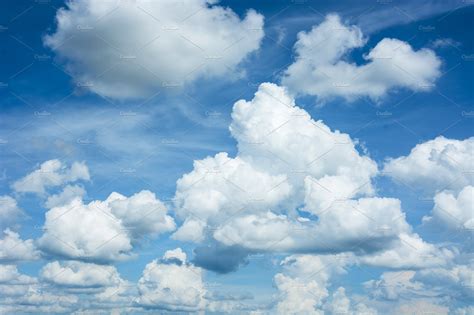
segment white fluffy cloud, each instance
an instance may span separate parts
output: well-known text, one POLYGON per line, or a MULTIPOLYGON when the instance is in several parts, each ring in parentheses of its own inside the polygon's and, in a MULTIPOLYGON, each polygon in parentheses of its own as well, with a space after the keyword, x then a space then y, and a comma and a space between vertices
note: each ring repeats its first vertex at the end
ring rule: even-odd
POLYGON ((122 280, 115 267, 104 265, 99 265, 74 261, 61 263, 56 261, 47 264, 41 269, 40 274, 42 279, 50 283, 60 286, 74 288, 96 288, 112 286, 119 284, 122 280))
POLYGON ((279 292, 279 301, 276 307, 278 313, 283 314, 323 314, 321 309, 324 301, 329 295, 327 287, 332 276, 346 272, 344 268, 349 262, 349 258, 345 255, 339 255, 316 256, 308 255, 295 255, 285 258, 281 263, 284 271, 275 275, 274 281, 279 292))
POLYGON ((0 265, 0 283, 1 285, 6 284, 17 285, 21 285, 35 283, 36 279, 19 273, 17 267, 14 265, 0 265))
POLYGON ((132 248, 131 241, 127 234, 119 219, 115 218, 112 213, 108 204, 111 200, 99 201, 94 201, 88 204, 83 204, 82 199, 76 198, 71 203, 50 209, 45 215, 44 233, 38 241, 39 245, 44 251, 57 255, 75 259, 79 259, 90 260, 95 259, 107 261, 127 258, 132 248))
POLYGON ((168 209, 160 200, 156 198, 155 194, 146 190, 140 192, 135 194, 128 198, 120 194, 114 193, 109 197, 110 201, 110 206, 112 214, 117 218, 121 220, 123 226, 129 230, 133 240, 138 239, 146 235, 154 235, 166 232, 169 232, 175 229, 174 219, 167 214, 168 209))
POLYGON ((356 148, 357 142, 339 131, 333 131, 322 122, 313 120, 307 112, 297 106, 285 89, 271 83, 263 83, 250 102, 242 100, 235 103, 232 115, 231 133, 238 142, 239 153, 234 159, 223 153, 194 162, 194 170, 178 180, 175 199, 176 211, 185 221, 173 238, 198 242, 209 236, 228 246, 239 245, 252 250, 329 250, 348 250, 363 241, 372 250, 380 246, 382 240, 387 241, 408 229, 398 200, 386 198, 365 198, 358 200, 348 200, 357 197, 374 195, 371 179, 378 173, 376 163, 367 156, 361 155, 356 148), (303 210, 319 217, 318 222, 301 218, 297 209, 302 206, 303 210))
POLYGON ((403 156, 393 159, 389 159, 384 166, 384 173, 396 180, 415 189, 419 189, 433 195, 439 191, 447 189, 458 192, 469 184, 473 185, 472 168, 474 160, 473 156, 474 148, 474 137, 463 140, 450 139, 440 136, 432 140, 416 145, 407 156, 403 156))
POLYGON ((34 260, 39 259, 40 255, 34 244, 33 240, 30 239, 26 240, 22 240, 19 235, 19 234, 13 231, 7 229, 3 231, 3 236, 0 240, 0 262, 8 262, 17 261, 34 260))
POLYGON ((31 313, 40 314, 63 313, 70 313, 70 307, 77 303, 80 299, 76 296, 56 290, 51 290, 37 279, 20 273, 14 265, 0 265, 0 312, 3 314, 18 314, 31 313))
POLYGON ((164 255, 162 259, 153 261, 146 266, 142 276, 138 282, 139 297, 137 303, 146 308, 162 309, 172 311, 191 312, 203 310, 205 306, 205 301, 204 296, 206 292, 202 278, 202 269, 189 264, 186 260, 186 254, 179 248, 171 251, 167 251, 164 255))
POLYGON ((332 277, 345 273, 345 267, 354 262, 350 255, 342 254, 336 255, 293 255, 286 258, 281 263, 283 271, 274 276, 274 281, 278 291, 278 300, 275 311, 279 314, 313 314, 317 315, 328 314, 334 315, 339 314, 347 314, 354 315, 358 314, 373 315, 378 312, 362 303, 356 303, 346 296, 345 289, 341 287, 337 289, 331 294, 328 289, 331 283, 332 277))
POLYGON ((74 261, 60 262, 55 261, 47 264, 40 270, 40 277, 36 278, 21 274, 15 265, 0 265, 0 314, 50 314, 55 313, 66 314, 115 314, 114 308, 133 312, 138 309, 131 310, 133 300, 136 296, 136 284, 133 285, 121 279, 115 267, 103 265, 88 264, 74 261))
POLYGON ((215 1, 198 0, 174 1, 112 1, 72 0, 67 2, 67 7, 57 11, 57 30, 44 38, 45 44, 56 52, 60 58, 64 59, 67 69, 73 76, 76 82, 102 95, 115 98, 128 98, 147 97, 163 86, 179 84, 190 82, 200 77, 211 77, 235 74, 238 64, 247 56, 258 49, 263 35, 263 16, 252 10, 248 11, 244 19, 240 19, 231 9, 217 5, 215 1))
POLYGON ((19 219, 24 216, 24 212, 20 209, 15 199, 9 196, 5 195, 0 197, 0 231, 7 227, 11 224, 16 222, 19 219))
POLYGON ((454 195, 448 191, 443 191, 435 195, 434 200, 434 207, 432 213, 432 217, 424 217, 425 222, 432 221, 436 221, 432 223, 438 223, 452 229, 461 229, 474 230, 474 186, 465 186, 457 195, 454 195))
MULTIPOLYGON (((226 153, 219 153, 214 158, 210 157, 194 162, 194 170, 190 173, 184 175, 177 183, 176 199, 177 213, 183 218, 190 217, 184 228, 192 222, 201 221, 214 225, 226 220, 234 215, 263 211, 267 208, 275 207, 290 194, 290 185, 286 182, 287 178, 285 175, 271 175, 256 169, 249 163, 239 158, 229 158, 226 153)), ((189 235, 180 230, 176 236, 189 235)))
POLYGON ((59 186, 64 184, 81 180, 89 180, 90 178, 89 172, 85 163, 75 162, 69 168, 60 161, 58 160, 50 160, 41 164, 39 168, 17 181, 13 183, 12 187, 16 192, 25 193, 29 192, 44 195, 48 188, 59 186))
POLYGON ((238 141, 239 157, 272 174, 288 174, 291 183, 299 188, 304 184, 301 179, 308 175, 325 187, 326 191, 320 193, 337 198, 350 198, 358 195, 373 193, 370 179, 378 173, 376 163, 367 156, 361 155, 356 148, 357 142, 351 139, 349 135, 336 130, 332 130, 320 120, 316 121, 303 109, 297 106, 294 100, 285 89, 274 84, 268 83, 262 83, 251 101, 240 100, 234 104, 230 129, 233 136, 238 141), (338 188, 344 184, 350 187, 338 188), (343 189, 344 194, 338 190, 343 189))
POLYGON ((368 96, 374 99, 378 99, 386 94, 389 90, 397 88, 405 88, 417 91, 424 91, 429 90, 440 75, 440 60, 433 51, 425 48, 416 51, 407 43, 398 39, 384 38, 371 50, 364 57, 366 64, 357 65, 344 59, 353 49, 364 47, 366 40, 358 27, 345 25, 341 22, 339 15, 328 15, 321 24, 314 26, 310 32, 300 32, 294 48, 297 56, 295 62, 287 68, 281 82, 292 91, 299 94, 315 95, 320 100, 336 96, 340 96, 349 100, 363 96, 368 96))
POLYGON ((357 152, 357 143, 346 134, 332 130, 321 121, 314 121, 307 112, 296 106, 294 100, 284 88, 266 82, 260 86, 252 101, 239 100, 234 105, 230 130, 238 145, 237 157, 232 158, 223 153, 194 162, 194 170, 178 180, 175 198, 175 205, 178 215, 184 222, 174 235, 174 239, 198 242, 215 242, 228 248, 239 248, 249 252, 295 252, 302 253, 355 251, 360 258, 359 262, 382 267, 397 268, 415 268, 443 266, 453 259, 455 253, 451 250, 427 243, 414 233, 407 222, 399 199, 377 197, 371 180, 378 174, 377 164, 368 156, 357 152))
POLYGON ((446 248, 425 242, 418 234, 412 233, 401 233, 398 238, 391 246, 387 246, 384 250, 360 257, 360 261, 368 265, 393 268, 424 268, 429 267, 444 266, 451 262, 455 257, 457 251, 452 249, 446 248))
POLYGON ((46 219, 44 225, 44 233, 38 241, 41 248, 49 253, 73 259, 87 260, 110 261, 124 259, 130 256, 134 242, 138 241, 142 237, 149 234, 156 235, 173 230, 175 226, 173 219, 167 215, 167 208, 149 191, 142 191, 128 198, 114 192, 104 201, 93 201, 85 205, 80 198, 73 199, 70 203, 52 208, 46 214, 46 219))
POLYGON ((242 216, 231 220, 224 224, 214 232, 214 238, 226 245, 240 245, 255 250, 265 251, 269 250, 288 251, 292 250, 309 252, 316 251, 377 250, 387 246, 389 242, 397 239, 400 233, 409 231, 409 227, 404 218, 400 208, 400 204, 397 199, 383 198, 362 198, 358 200, 350 200, 338 203, 323 213, 318 213, 319 217, 318 222, 292 220, 284 215, 276 215, 270 212, 263 215, 254 215, 242 216))

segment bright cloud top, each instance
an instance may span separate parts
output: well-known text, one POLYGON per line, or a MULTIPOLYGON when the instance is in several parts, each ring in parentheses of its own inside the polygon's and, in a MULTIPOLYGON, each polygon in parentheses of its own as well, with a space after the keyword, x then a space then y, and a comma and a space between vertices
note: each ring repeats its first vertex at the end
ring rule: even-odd
POLYGON ((236 247, 243 248, 250 252, 341 252, 352 251, 367 255, 363 260, 369 264, 396 268, 425 266, 423 257, 430 256, 432 265, 443 265, 453 257, 449 250, 445 251, 423 241, 406 221, 399 199, 376 197, 372 179, 378 174, 377 165, 369 156, 359 153, 356 147, 357 143, 346 134, 332 130, 321 121, 314 121, 306 111, 298 107, 285 89, 274 84, 263 83, 251 101, 241 100, 235 103, 232 114, 231 132, 238 143, 238 155, 231 159, 225 152, 194 162, 194 170, 178 180, 175 201, 177 214, 184 222, 174 235, 174 239, 197 242, 214 241, 229 248, 236 247))
POLYGON ((474 230, 474 186, 465 186, 457 195, 454 195, 448 191, 443 191, 435 195, 434 200, 433 217, 424 217, 425 222, 434 220, 434 223, 439 223, 451 229, 465 229, 468 231, 474 230))
POLYGON ((235 74, 237 65, 251 53, 258 49, 263 35, 263 16, 250 9, 242 20, 230 9, 216 5, 214 1, 197 0, 177 1, 112 1, 72 0, 67 3, 67 8, 57 11, 57 32, 45 37, 45 44, 55 51, 65 61, 68 71, 72 73, 77 84, 99 94, 118 99, 129 98, 143 98, 155 93, 161 87, 191 82, 200 77, 211 77, 235 74))
POLYGON ((440 74, 441 61, 432 50, 424 48, 416 51, 407 43, 398 39, 384 38, 371 50, 364 57, 367 63, 360 65, 349 62, 347 56, 355 49, 363 47, 367 41, 359 27, 344 25, 338 15, 328 15, 321 24, 314 26, 310 32, 300 32, 294 48, 297 56, 295 62, 288 67, 282 79, 282 83, 295 93, 317 96, 319 101, 332 97, 340 96, 348 100, 364 96, 377 100, 386 94, 390 90, 398 88, 405 88, 417 91, 429 91, 440 74))
POLYGON ((412 149, 408 155, 388 160, 385 164, 384 169, 385 174, 415 190, 420 190, 424 191, 430 195, 445 189, 458 192, 466 186, 473 183, 472 168, 474 160, 473 156, 474 148, 474 137, 463 140, 450 139, 440 136, 439 137, 417 145, 412 149))

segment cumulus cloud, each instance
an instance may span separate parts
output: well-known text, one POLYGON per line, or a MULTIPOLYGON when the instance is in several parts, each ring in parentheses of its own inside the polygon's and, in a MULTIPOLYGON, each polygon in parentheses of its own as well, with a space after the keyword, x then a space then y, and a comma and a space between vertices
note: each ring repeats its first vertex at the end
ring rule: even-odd
POLYGON ((237 67, 249 54, 257 50, 263 37, 263 16, 252 10, 248 11, 242 20, 230 9, 217 5, 215 1, 197 0, 188 0, 183 2, 165 1, 147 1, 143 0, 128 2, 81 0, 70 0, 65 8, 59 9, 56 16, 57 28, 55 32, 45 37, 44 41, 64 62, 68 71, 72 74, 76 83, 99 94, 118 99, 147 97, 163 86, 187 83, 202 77, 231 76, 238 71, 237 67))
POLYGON ((115 268, 111 266, 90 264, 73 261, 60 263, 56 261, 46 264, 40 271, 40 278, 35 278, 20 273, 15 265, 0 265, 0 313, 5 314, 24 314, 28 313, 37 314, 65 313, 70 314, 84 314, 83 311, 93 314, 109 314, 114 313, 114 308, 131 311, 132 301, 136 296, 136 292, 130 289, 136 287, 121 279, 115 268))
POLYGON ((215 239, 226 245, 240 245, 253 250, 264 251, 296 251, 313 252, 317 251, 326 252, 345 251, 349 250, 356 251, 375 251, 386 247, 389 242, 397 239, 400 233, 404 231, 408 232, 409 228, 403 217, 398 199, 380 198, 360 198, 362 199, 342 202, 319 214, 319 220, 315 222, 302 222, 290 219, 284 215, 277 215, 269 212, 261 216, 253 215, 243 216, 233 219, 216 230, 213 235, 215 239))
POLYGON ((174 219, 167 214, 168 208, 157 198, 155 194, 146 190, 135 194, 128 198, 120 194, 114 193, 109 197, 111 211, 114 216, 122 221, 122 225, 129 230, 133 240, 139 239, 146 235, 156 235, 161 233, 173 231, 175 227, 174 219))
POLYGON ((20 273, 15 265, 0 265, 0 285, 8 284, 15 285, 22 285, 27 284, 36 283, 36 279, 20 273))
POLYGON ((91 260, 95 259, 107 261, 127 258, 132 248, 131 241, 127 234, 119 219, 114 217, 108 204, 111 200, 99 201, 94 201, 88 204, 83 204, 82 200, 78 198, 68 204, 52 208, 45 214, 44 233, 38 241, 39 246, 45 251, 52 254, 75 259, 91 260))
POLYGON ((358 151, 356 140, 352 140, 349 135, 332 130, 321 121, 316 121, 304 110, 298 107, 285 89, 274 84, 263 83, 251 101, 240 100, 234 104, 230 130, 238 145, 238 153, 234 158, 223 152, 194 162, 193 170, 179 179, 174 200, 176 212, 184 222, 172 237, 176 239, 206 244, 196 250, 196 264, 221 272, 231 271, 244 263, 249 255, 260 252, 321 253, 353 252, 361 257, 361 262, 393 268, 416 268, 443 265, 451 259, 453 254, 449 249, 439 248, 422 240, 412 229, 406 220, 399 199, 376 197, 372 180, 378 173, 377 165, 369 156, 358 151), (227 263, 227 267, 221 267, 220 261, 227 263))
POLYGON ((38 241, 41 248, 48 253, 72 259, 99 261, 110 261, 124 259, 130 257, 133 248, 133 244, 146 235, 156 235, 173 230, 175 226, 174 221, 167 213, 166 207, 150 191, 142 191, 128 198, 114 192, 104 201, 97 200, 86 204, 79 198, 73 199, 70 203, 54 207, 47 212, 44 227, 44 233, 38 241))
POLYGON ((82 198, 86 195, 86 191, 82 186, 76 185, 66 185, 60 193, 49 196, 46 201, 45 205, 47 208, 51 208, 67 204, 77 197, 82 198))
POLYGON ((435 195, 434 200, 434 207, 432 211, 432 216, 427 216, 423 218, 425 222, 437 223, 452 229, 465 229, 469 231, 474 230, 474 186, 465 186, 457 195, 457 196, 448 191, 443 191, 435 195))
POLYGON ((474 137, 469 138, 462 140, 449 139, 442 136, 417 145, 412 149, 408 155, 388 160, 385 164, 383 170, 386 175, 416 190, 421 190, 431 195, 442 190, 449 189, 458 192, 466 186, 473 185, 471 171, 472 171, 474 146, 474 137))
POLYGON ((377 314, 376 310, 367 306, 363 303, 354 301, 346 296, 344 287, 339 287, 331 295, 329 288, 333 277, 346 273, 346 267, 355 262, 351 255, 343 254, 336 255, 291 255, 284 259, 281 263, 283 269, 282 272, 275 275, 274 280, 278 293, 278 299, 275 311, 279 314, 349 314, 353 315, 360 314, 365 314, 369 315, 377 314))
POLYGON ((167 251, 164 255, 162 259, 155 260, 146 266, 142 276, 138 282, 139 297, 136 303, 146 308, 164 309, 170 311, 193 312, 203 310, 205 306, 205 301, 204 297, 206 293, 202 278, 202 269, 187 262, 186 254, 179 248, 171 251, 167 251))
MULTIPOLYGON (((474 290, 472 285, 473 277, 472 273, 473 267, 473 263, 471 261, 466 263, 452 264, 446 267, 425 268, 418 270, 406 270, 394 272, 384 272, 378 280, 371 280, 364 283, 364 286, 370 296, 375 301, 390 302, 394 305, 407 305, 428 302, 435 305, 450 300, 455 303, 468 301, 473 298, 474 290)), ((413 314, 412 306, 405 312, 408 314, 413 314)))
POLYGON ((372 194, 370 179, 377 174, 377 167, 375 162, 367 156, 361 155, 356 148, 357 142, 348 135, 336 130, 332 130, 320 120, 316 121, 303 109, 297 106, 294 100, 285 89, 274 84, 266 83, 260 85, 254 97, 251 101, 240 100, 234 104, 230 129, 233 136, 238 141, 239 156, 271 174, 289 174, 289 181, 299 189, 304 183, 300 180, 309 175, 327 189, 324 194, 337 198, 350 198, 357 195, 372 194), (339 184, 343 179, 354 191, 344 187, 345 194, 341 193, 331 183, 339 179, 339 184))
POLYGON ((295 93, 317 96, 321 100, 337 96, 343 97, 348 100, 363 96, 367 96, 377 100, 393 89, 404 88, 416 91, 424 91, 429 90, 440 75, 441 61, 432 50, 424 48, 416 51, 406 42, 391 38, 384 38, 364 56, 365 63, 361 65, 348 61, 347 56, 352 50, 363 47, 367 41, 358 27, 343 24, 338 15, 328 15, 321 24, 314 26, 310 32, 301 31, 298 35, 298 39, 294 47, 297 56, 295 61, 286 69, 281 82, 295 93))
POLYGON ((40 254, 36 247, 31 239, 26 240, 22 240, 19 234, 9 229, 3 230, 3 236, 0 240, 0 262, 7 262, 20 261, 35 260, 40 258, 40 254))
POLYGON ((4 314, 16 314, 33 313, 37 314, 64 313, 70 313, 72 306, 76 304, 79 300, 78 296, 55 290, 51 290, 46 287, 35 278, 19 273, 15 265, 0 265, 0 311, 4 314))
POLYGON ((23 211, 19 207, 15 199, 9 196, 5 195, 0 197, 0 229, 2 230, 12 224, 25 215, 23 211))
POLYGON ((404 233, 400 233, 398 240, 393 243, 392 246, 387 246, 384 250, 360 257, 360 261, 366 264, 374 266, 394 268, 423 268, 440 266, 444 266, 450 263, 455 257, 457 253, 456 249, 451 249, 425 242, 419 235, 415 233, 410 234, 404 233))
MULTIPOLYGON (((189 229, 188 224, 199 225, 201 221, 213 225, 223 221, 234 215, 246 212, 262 211, 266 207, 274 207, 290 194, 290 188, 285 175, 271 175, 256 169, 249 163, 239 158, 229 158, 226 153, 220 153, 213 157, 194 162, 194 170, 190 173, 184 175, 177 183, 177 189, 175 197, 178 215, 188 220, 183 227, 175 234, 175 238, 191 240, 191 236, 199 240, 200 235, 191 235, 184 229, 189 229), (258 181, 259 185, 255 185, 258 181)), ((196 229, 193 234, 200 230, 196 229)))
POLYGON ((98 288, 111 286, 119 284, 122 280, 115 267, 104 265, 99 265, 74 261, 61 263, 56 261, 47 264, 41 269, 40 274, 42 279, 48 282, 59 286, 73 288, 98 288))
MULTIPOLYGON (((133 304, 134 300, 138 297, 137 292, 136 283, 132 283, 124 280, 121 280, 113 285, 109 286, 103 288, 101 292, 95 294, 93 298, 93 303, 99 308, 104 308, 110 310, 110 314, 114 312, 114 309, 127 310, 132 313, 133 304)), ((79 314, 83 314, 80 311, 79 314)))
POLYGON ((58 160, 50 160, 41 164, 39 168, 24 177, 13 183, 12 187, 16 192, 23 193, 34 193, 44 195, 47 189, 53 187, 80 180, 84 180, 88 181, 90 177, 88 169, 85 163, 79 162, 74 162, 69 168, 60 161, 58 160))
POLYGON ((115 267, 103 265, 88 264, 75 261, 61 262, 54 261, 47 264, 40 270, 40 277, 36 278, 21 274, 15 265, 0 265, 0 313, 5 314, 50 314, 55 313, 66 314, 114 314, 116 309, 126 310, 131 313, 138 310, 132 310, 132 301, 136 296, 135 286, 121 279, 115 267))
POLYGON ((238 155, 232 159, 225 152, 195 162, 193 171, 178 179, 175 200, 176 211, 179 217, 186 220, 174 235, 176 239, 200 242, 208 237, 228 246, 241 246, 250 250, 267 250, 271 247, 276 250, 347 250, 363 240, 374 249, 382 239, 386 241, 407 228, 398 200, 385 198, 368 198, 357 201, 348 199, 363 196, 370 196, 375 193, 371 180, 377 173, 376 163, 367 156, 361 155, 356 148, 357 142, 339 131, 333 131, 322 122, 313 120, 307 112, 296 106, 294 101, 283 88, 273 84, 261 84, 252 101, 241 100, 235 103, 232 115, 231 133, 238 142, 238 155), (319 222, 301 219, 297 209, 303 204, 303 211, 319 216, 319 222), (393 227, 392 231, 384 231, 385 224, 393 227), (346 220, 349 215, 353 220, 346 220))
POLYGON ((324 255, 320 256, 304 255, 293 255, 284 259, 281 263, 284 271, 275 275, 274 280, 276 286, 278 290, 278 302, 276 309, 279 314, 323 314, 322 308, 323 302, 329 295, 327 287, 332 276, 346 272, 344 268, 349 262, 349 258, 345 255, 324 255))
POLYGON ((172 238, 177 240, 184 241, 201 242, 204 238, 204 229, 206 224, 203 220, 195 219, 191 218, 186 218, 182 225, 171 237, 172 238))

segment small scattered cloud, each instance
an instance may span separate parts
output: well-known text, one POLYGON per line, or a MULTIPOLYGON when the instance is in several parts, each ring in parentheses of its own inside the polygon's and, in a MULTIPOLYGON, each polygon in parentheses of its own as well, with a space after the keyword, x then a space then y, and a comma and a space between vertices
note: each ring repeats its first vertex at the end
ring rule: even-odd
POLYGON ((447 38, 439 38, 431 42, 431 46, 434 48, 452 48, 459 49, 461 45, 461 43, 454 40, 455 39, 447 38))

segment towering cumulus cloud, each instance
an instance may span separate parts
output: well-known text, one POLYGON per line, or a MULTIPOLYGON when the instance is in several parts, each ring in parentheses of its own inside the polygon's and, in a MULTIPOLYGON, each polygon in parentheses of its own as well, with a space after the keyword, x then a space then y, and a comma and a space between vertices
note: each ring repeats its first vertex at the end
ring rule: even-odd
POLYGON ((177 240, 218 243, 214 250, 200 248, 197 252, 197 262, 205 261, 198 255, 214 253, 220 260, 225 254, 242 259, 245 255, 233 255, 232 252, 241 253, 245 249, 248 253, 281 251, 288 252, 341 252, 352 251, 361 254, 371 254, 364 259, 371 264, 394 267, 423 265, 422 255, 432 255, 434 264, 444 264, 451 252, 440 252, 437 247, 426 243, 414 232, 406 221, 399 199, 377 197, 371 180, 378 172, 376 163, 368 156, 357 152, 357 142, 348 135, 332 130, 321 121, 314 121, 307 112, 298 107, 285 89, 274 84, 263 83, 251 101, 241 100, 235 103, 232 115, 231 133, 238 142, 238 155, 232 159, 225 152, 195 162, 193 171, 178 179, 175 200, 177 215, 185 221, 173 236, 177 240), (411 258, 405 261, 389 259, 402 256, 411 258))
POLYGON ((367 95, 373 99, 378 99, 386 94, 389 90, 397 88, 405 88, 417 91, 424 91, 429 90, 440 75, 440 69, 441 61, 432 50, 426 49, 415 50, 406 42, 391 38, 384 38, 364 56, 366 62, 361 65, 348 61, 348 56, 352 50, 362 47, 367 43, 359 27, 344 25, 338 15, 328 15, 322 23, 314 27, 308 32, 300 32, 294 48, 297 56, 296 60, 286 70, 281 82, 292 91, 299 94, 316 95, 320 101, 330 97, 340 96, 348 100, 367 95))
POLYGON ((162 86, 186 84, 200 77, 214 77, 235 73, 236 67, 251 53, 258 49, 263 35, 263 16, 250 9, 242 20, 230 9, 216 5, 215 1, 197 0, 173 1, 113 1, 69 0, 66 8, 57 11, 57 30, 43 39, 46 45, 56 52, 66 65, 67 70, 72 74, 77 84, 86 87, 99 94, 114 98, 143 98, 155 93, 162 86))

